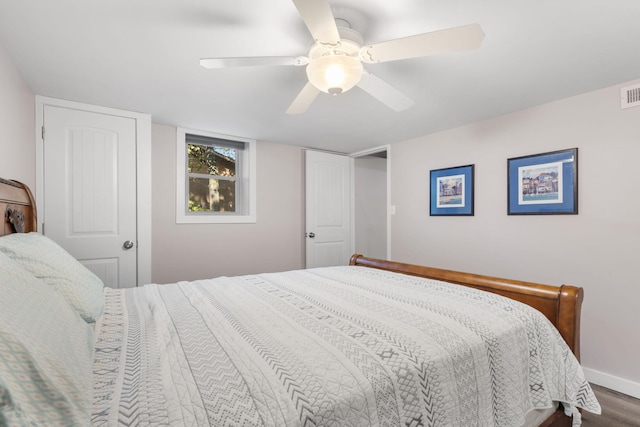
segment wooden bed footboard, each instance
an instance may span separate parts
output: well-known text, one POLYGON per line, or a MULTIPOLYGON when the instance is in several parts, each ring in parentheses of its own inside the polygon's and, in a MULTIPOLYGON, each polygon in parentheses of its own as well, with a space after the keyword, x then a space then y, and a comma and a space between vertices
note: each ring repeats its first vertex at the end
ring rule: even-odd
POLYGON ((583 297, 583 289, 579 287, 566 285, 554 286, 506 279, 415 265, 364 257, 358 253, 350 258, 350 265, 381 269, 411 275, 445 281, 494 293, 522 302, 542 312, 556 327, 578 360, 580 360, 580 316, 583 297))
MULTIPOLYGON (((558 330, 579 361, 580 357, 580 316, 583 297, 583 288, 568 285, 556 286, 546 285, 454 271, 364 257, 359 254, 354 254, 350 260, 350 265, 381 269, 395 272, 454 283, 502 295, 526 304, 542 312, 558 330)), ((560 405, 557 410, 542 423, 539 427, 568 427, 572 425, 572 418, 565 416, 560 405)))

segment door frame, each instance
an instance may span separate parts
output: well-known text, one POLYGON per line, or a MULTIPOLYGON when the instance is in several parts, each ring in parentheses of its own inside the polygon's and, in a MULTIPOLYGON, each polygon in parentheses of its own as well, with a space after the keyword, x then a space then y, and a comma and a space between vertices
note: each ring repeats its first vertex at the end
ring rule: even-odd
POLYGON ((42 130, 44 123, 44 106, 52 106, 116 116, 134 119, 136 123, 136 152, 137 184, 136 188, 137 200, 137 286, 151 283, 151 269, 152 237, 151 216, 152 208, 151 185, 152 181, 151 170, 151 116, 146 114, 64 100, 36 95, 36 126, 35 130, 36 152, 36 184, 35 191, 36 205, 40 214, 37 217, 38 230, 42 231, 45 207, 43 190, 44 186, 44 146, 42 130))
MULTIPOLYGON (((386 163, 386 184, 387 188, 386 195, 386 229, 387 239, 386 256, 389 261, 391 258, 391 216, 393 213, 393 208, 391 205, 391 175, 390 170, 391 164, 390 159, 391 149, 391 145, 388 144, 357 152, 350 154, 350 157, 355 158, 367 156, 382 152, 387 152, 386 163)), ((351 206, 352 240, 352 254, 355 250, 355 195, 357 190, 355 186, 355 169, 353 166, 351 169, 352 178, 351 176, 352 186, 351 206)))

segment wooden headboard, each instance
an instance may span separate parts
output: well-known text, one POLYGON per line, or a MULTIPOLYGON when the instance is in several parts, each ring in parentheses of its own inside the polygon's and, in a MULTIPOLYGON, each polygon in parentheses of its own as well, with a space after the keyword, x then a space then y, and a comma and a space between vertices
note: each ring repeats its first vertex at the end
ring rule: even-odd
POLYGON ((0 211, 3 215, 3 225, 0 231, 0 236, 20 232, 31 232, 37 230, 37 212, 33 196, 29 188, 25 185, 17 181, 13 181, 0 178, 0 211))
POLYGON ((450 282, 502 295, 526 304, 540 311, 550 320, 563 337, 579 361, 580 359, 580 324, 581 306, 583 299, 583 288, 567 285, 557 286, 539 284, 447 270, 369 258, 356 254, 351 257, 350 264, 392 271, 400 273, 450 282))

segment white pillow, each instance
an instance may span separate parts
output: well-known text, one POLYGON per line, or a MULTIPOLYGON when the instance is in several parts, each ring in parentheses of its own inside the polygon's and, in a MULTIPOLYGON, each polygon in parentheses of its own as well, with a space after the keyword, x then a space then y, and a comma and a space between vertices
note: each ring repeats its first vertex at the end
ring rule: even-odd
POLYGON ((21 265, 36 277, 41 279, 53 287, 64 296, 71 306, 75 308, 85 321, 94 322, 100 317, 104 309, 103 283, 98 277, 52 240, 38 233, 15 233, 0 238, 0 251, 21 265))
POLYGON ((21 425, 89 426, 93 384, 92 376, 93 338, 92 327, 83 320, 56 291, 0 252, 0 425, 21 425))

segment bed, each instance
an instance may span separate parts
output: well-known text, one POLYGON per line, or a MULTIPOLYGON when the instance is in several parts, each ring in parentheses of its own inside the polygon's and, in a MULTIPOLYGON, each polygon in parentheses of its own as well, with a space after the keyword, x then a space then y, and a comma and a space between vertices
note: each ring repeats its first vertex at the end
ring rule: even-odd
POLYGON ((102 288, 100 281, 56 244, 36 232, 36 210, 30 190, 19 182, 0 180, 0 210, 6 213, 0 239, 1 305, 0 316, 0 424, 127 426, 317 425, 354 426, 366 425, 399 426, 559 426, 580 425, 580 408, 597 414, 601 410, 580 366, 580 310, 584 291, 577 286, 551 286, 354 256, 348 266, 240 276, 118 290, 102 288))

